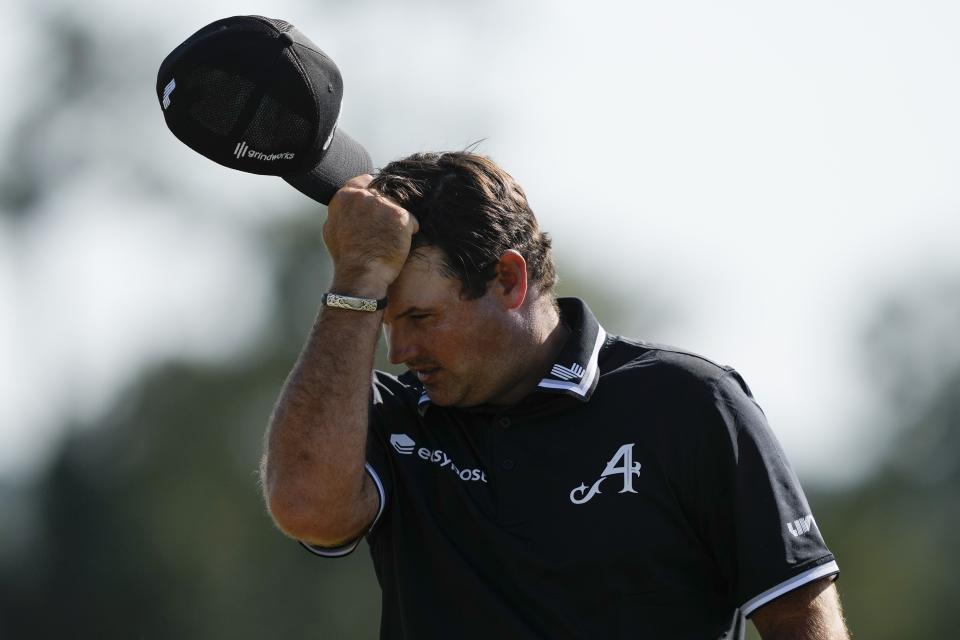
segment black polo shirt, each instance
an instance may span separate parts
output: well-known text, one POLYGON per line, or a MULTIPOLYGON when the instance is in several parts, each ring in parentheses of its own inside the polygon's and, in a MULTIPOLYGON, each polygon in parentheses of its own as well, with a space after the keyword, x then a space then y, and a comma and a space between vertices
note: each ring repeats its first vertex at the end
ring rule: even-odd
MULTIPOLYGON (((533 394, 515 406, 462 409, 433 406, 416 378, 375 372, 367 467, 381 494, 381 509, 367 536, 382 593, 381 639, 598 638, 674 639, 743 638, 745 617, 769 601, 808 582, 839 572, 835 560, 825 545, 797 479, 745 382, 735 370, 686 352, 606 334, 582 300, 561 299, 561 316, 572 332, 558 360, 533 394)), ((320 556, 341 556, 353 550, 360 540, 338 549, 307 548, 320 556)))

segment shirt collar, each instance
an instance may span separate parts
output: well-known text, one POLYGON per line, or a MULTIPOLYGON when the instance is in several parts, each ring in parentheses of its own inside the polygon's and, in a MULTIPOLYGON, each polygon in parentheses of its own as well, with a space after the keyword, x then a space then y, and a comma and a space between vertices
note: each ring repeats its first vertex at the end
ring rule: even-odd
MULTIPOLYGON (((584 402, 588 401, 596 388, 599 378, 599 354, 607 335, 585 302, 578 298, 559 298, 558 302, 561 320, 570 330, 567 340, 547 375, 541 379, 533 393, 560 394, 571 396, 584 402)), ((412 374, 405 374, 403 377, 410 381, 416 381, 414 386, 419 389, 418 409, 422 415, 430 403, 429 395, 412 374)))
POLYGON ((569 337, 548 374, 538 383, 538 390, 543 392, 568 394, 584 401, 588 401, 596 387, 599 377, 599 354, 606 337, 606 333, 585 303, 577 298, 562 298, 558 300, 562 320, 570 330, 569 337))

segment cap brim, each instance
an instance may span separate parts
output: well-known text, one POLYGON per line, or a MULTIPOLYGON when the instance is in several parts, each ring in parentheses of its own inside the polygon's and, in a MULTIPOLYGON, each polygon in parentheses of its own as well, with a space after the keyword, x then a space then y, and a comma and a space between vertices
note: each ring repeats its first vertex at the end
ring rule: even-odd
POLYGON ((285 176, 283 179, 305 195, 325 205, 329 203, 335 193, 350 179, 357 176, 371 173, 373 169, 370 157, 366 150, 344 132, 338 129, 334 134, 330 146, 320 162, 309 172, 292 176, 285 176))

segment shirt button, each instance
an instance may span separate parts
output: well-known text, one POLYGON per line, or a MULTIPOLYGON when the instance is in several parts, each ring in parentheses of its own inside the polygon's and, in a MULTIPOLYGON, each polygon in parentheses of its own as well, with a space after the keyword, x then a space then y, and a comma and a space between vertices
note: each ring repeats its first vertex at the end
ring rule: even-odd
POLYGON ((501 427, 506 428, 510 426, 511 422, 510 418, 504 417, 499 418, 499 423, 501 427))
POLYGON ((502 461, 502 468, 509 471, 510 470, 514 469, 515 465, 514 461, 511 459, 507 458, 502 461))

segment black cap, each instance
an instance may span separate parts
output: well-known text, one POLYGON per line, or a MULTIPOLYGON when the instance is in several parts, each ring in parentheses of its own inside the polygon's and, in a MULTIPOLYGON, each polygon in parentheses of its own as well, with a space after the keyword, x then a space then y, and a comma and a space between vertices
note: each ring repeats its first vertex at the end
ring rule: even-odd
POLYGON ((199 153, 224 166, 251 173, 279 176, 308 196, 326 205, 347 179, 373 171, 370 157, 363 147, 338 128, 343 88, 340 72, 332 60, 298 30, 285 21, 256 16, 234 16, 211 23, 188 38, 164 59, 158 73, 156 92, 167 124, 176 137, 199 153))

